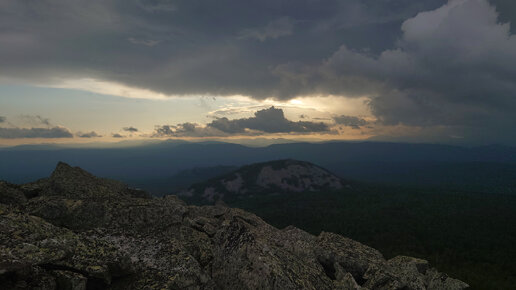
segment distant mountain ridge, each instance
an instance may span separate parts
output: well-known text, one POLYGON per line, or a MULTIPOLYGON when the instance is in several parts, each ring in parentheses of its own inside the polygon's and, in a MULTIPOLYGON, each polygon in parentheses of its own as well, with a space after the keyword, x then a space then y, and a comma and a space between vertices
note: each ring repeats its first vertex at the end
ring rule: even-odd
POLYGON ((275 194, 293 192, 297 192, 329 190, 334 190, 343 188, 347 184, 344 180, 325 169, 309 162, 290 159, 286 159, 253 164, 244 166, 228 174, 199 183, 192 185, 189 189, 179 192, 179 196, 184 196, 198 201, 210 203, 220 200, 227 201, 245 197, 250 195, 269 194, 275 194))
POLYGON ((368 142, 289 143, 256 148, 227 143, 192 143, 164 141, 140 146, 120 148, 56 148, 52 150, 39 150, 37 146, 17 148, 0 148, 0 178, 13 183, 24 183, 47 176, 51 173, 56 163, 61 160, 71 164, 78 165, 98 176, 120 180, 132 186, 152 190, 156 189, 158 194, 168 193, 177 186, 176 180, 167 184, 167 179, 181 171, 199 167, 238 166, 271 160, 290 159, 303 160, 317 164, 342 177, 363 181, 415 185, 449 186, 454 185, 484 192, 516 193, 516 148, 497 145, 472 148, 448 145, 368 142))

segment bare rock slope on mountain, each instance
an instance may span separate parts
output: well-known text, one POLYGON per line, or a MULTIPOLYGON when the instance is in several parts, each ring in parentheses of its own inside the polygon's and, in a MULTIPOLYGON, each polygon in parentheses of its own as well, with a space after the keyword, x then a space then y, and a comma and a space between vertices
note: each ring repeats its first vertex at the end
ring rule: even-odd
POLYGON ((345 181, 325 169, 308 162, 288 159, 260 163, 244 166, 228 174, 210 180, 192 185, 190 188, 179 193, 179 195, 203 203, 213 203, 219 200, 230 201, 245 197, 252 195, 282 193, 289 192, 296 192, 315 191, 340 189, 346 185, 345 181))
POLYGON ((174 196, 154 198, 115 181, 98 178, 80 169, 60 163, 50 178, 24 185, 0 183, 0 289, 405 289, 465 289, 468 285, 431 268, 425 260, 401 256, 386 261, 377 250, 335 234, 324 232, 315 237, 293 226, 280 230, 267 224, 255 215, 241 210, 218 206, 189 206, 174 196))

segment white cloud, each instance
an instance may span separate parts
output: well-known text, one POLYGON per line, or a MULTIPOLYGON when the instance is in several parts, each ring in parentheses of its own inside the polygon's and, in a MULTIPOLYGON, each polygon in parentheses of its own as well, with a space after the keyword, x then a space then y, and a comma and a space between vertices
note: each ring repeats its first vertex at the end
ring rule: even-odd
POLYGON ((94 79, 86 78, 81 79, 65 79, 51 85, 45 85, 48 87, 59 88, 74 89, 87 91, 101 94, 140 99, 152 99, 163 100, 172 97, 162 93, 140 88, 132 87, 122 84, 113 82, 94 79))

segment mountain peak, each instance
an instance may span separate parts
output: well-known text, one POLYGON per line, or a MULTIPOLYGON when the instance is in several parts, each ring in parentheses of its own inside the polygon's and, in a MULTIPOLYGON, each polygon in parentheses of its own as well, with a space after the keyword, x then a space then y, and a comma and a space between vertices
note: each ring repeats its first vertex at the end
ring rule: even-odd
POLYGON ((22 186, 26 191, 30 191, 29 195, 36 196, 43 195, 56 196, 62 196, 74 199, 99 199, 114 198, 126 196, 139 197, 148 197, 148 194, 142 191, 129 188, 128 186, 118 181, 97 177, 86 171, 78 167, 73 167, 66 163, 60 161, 49 178, 44 179, 22 186))
POLYGON ((67 178, 82 179, 86 178, 89 179, 96 178, 91 174, 84 170, 79 167, 73 167, 66 163, 61 161, 59 161, 50 177, 50 179, 56 180, 57 179, 67 178))
POLYGON ((180 193, 182 195, 191 197, 205 203, 212 203, 222 198, 227 201, 237 199, 243 196, 253 194, 263 194, 312 191, 331 190, 341 189, 345 186, 345 182, 339 177, 325 169, 309 162, 291 159, 283 159, 244 166, 226 175, 205 182, 192 185, 189 189, 180 193))

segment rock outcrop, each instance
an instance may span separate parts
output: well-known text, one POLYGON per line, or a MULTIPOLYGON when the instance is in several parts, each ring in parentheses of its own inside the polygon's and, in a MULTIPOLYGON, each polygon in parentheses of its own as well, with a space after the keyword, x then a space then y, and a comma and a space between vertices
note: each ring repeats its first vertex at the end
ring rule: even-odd
POLYGON ((175 196, 152 198, 141 192, 130 189, 118 182, 97 178, 82 170, 60 163, 50 178, 20 186, 0 182, 0 289, 268 289, 465 289, 467 284, 449 277, 430 267, 426 261, 408 257, 398 257, 387 260, 376 250, 336 234, 324 233, 314 236, 294 227, 276 229, 251 213, 222 206, 189 206, 175 196))
POLYGON ((179 193, 179 195, 200 203, 212 204, 218 200, 231 201, 252 195, 285 193, 292 192, 299 192, 329 190, 333 190, 340 189, 347 185, 342 179, 325 169, 308 162, 288 159, 255 164, 244 166, 226 175, 193 185, 190 188, 179 193))

